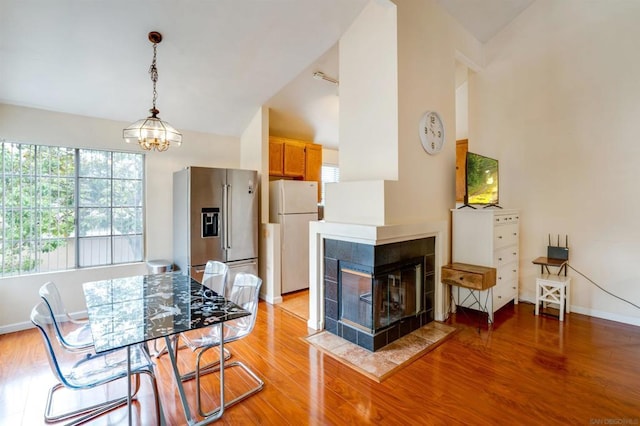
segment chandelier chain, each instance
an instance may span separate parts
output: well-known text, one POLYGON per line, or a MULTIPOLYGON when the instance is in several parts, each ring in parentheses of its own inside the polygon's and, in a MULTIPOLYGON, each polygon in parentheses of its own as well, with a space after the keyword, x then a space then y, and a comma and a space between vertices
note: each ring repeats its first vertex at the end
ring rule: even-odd
POLYGON ((156 110, 156 106, 157 94, 156 86, 158 78, 158 72, 156 64, 157 50, 157 43, 153 43, 153 59, 149 71, 150 76, 153 83, 153 101, 152 99, 153 106, 153 110, 156 110))
POLYGON ((157 46, 162 40, 162 34, 156 31, 153 31, 148 33, 148 38, 151 42, 153 47, 153 55, 152 62, 148 70, 153 86, 152 107, 149 111, 151 115, 135 122, 123 130, 123 137, 126 143, 136 143, 143 149, 147 151, 155 150, 161 152, 167 150, 170 145, 180 146, 182 142, 182 134, 169 124, 158 117, 159 112, 156 108, 156 104, 158 95, 157 88, 158 73, 157 64, 157 46))

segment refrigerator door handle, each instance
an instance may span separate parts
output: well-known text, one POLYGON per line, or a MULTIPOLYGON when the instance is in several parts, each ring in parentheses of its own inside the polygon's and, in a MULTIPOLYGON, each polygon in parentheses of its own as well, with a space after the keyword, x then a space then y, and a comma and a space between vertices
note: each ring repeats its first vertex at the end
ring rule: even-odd
POLYGON ((224 220, 224 229, 223 248, 227 249, 231 248, 231 237, 230 233, 231 229, 230 223, 231 219, 231 198, 230 189, 231 185, 225 184, 223 187, 223 198, 224 220))

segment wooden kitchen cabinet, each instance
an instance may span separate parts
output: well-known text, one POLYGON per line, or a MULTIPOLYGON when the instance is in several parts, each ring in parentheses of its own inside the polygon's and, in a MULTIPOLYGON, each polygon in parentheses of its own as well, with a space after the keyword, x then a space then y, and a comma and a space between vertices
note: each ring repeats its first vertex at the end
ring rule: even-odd
POLYGON ((315 144, 308 144, 305 148, 305 181, 314 181, 318 182, 318 202, 320 202, 322 193, 321 182, 322 154, 322 146, 315 144))
POLYGON ((269 145, 269 175, 276 176, 283 176, 284 174, 283 165, 284 167, 284 141, 280 139, 270 138, 269 145))
POLYGON ((273 177, 290 178, 318 182, 318 200, 320 200, 321 190, 322 145, 316 144, 309 142, 292 139, 271 136, 269 139, 269 175, 273 177))
POLYGON ((304 179, 305 171, 305 143, 303 142, 284 138, 270 137, 269 142, 269 172, 270 176, 304 179))
POLYGON ((286 177, 299 177, 304 179, 305 171, 305 148, 304 144, 286 142, 284 143, 283 158, 283 175, 286 177))

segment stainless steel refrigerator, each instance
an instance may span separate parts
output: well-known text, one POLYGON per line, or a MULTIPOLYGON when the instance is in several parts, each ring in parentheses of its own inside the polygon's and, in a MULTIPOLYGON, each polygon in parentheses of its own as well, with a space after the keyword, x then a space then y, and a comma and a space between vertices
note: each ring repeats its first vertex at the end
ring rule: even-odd
POLYGON ((173 174, 173 236, 174 262, 183 271, 200 281, 207 261, 214 260, 225 262, 229 267, 229 279, 232 280, 237 272, 248 272, 258 275, 258 212, 257 171, 246 170, 194 167, 188 167, 173 174))
POLYGON ((285 294, 294 291, 309 288, 309 221, 318 221, 317 192, 317 182, 308 181, 278 180, 270 182, 270 222, 280 224, 281 236, 281 293, 285 294))

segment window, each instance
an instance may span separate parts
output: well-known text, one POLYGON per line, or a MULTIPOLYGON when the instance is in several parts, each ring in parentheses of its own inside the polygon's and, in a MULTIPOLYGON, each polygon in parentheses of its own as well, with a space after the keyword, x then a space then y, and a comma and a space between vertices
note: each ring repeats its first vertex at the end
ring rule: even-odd
POLYGON ((321 169, 321 179, 322 183, 321 192, 321 204, 324 205, 325 197, 325 183, 332 183, 339 182, 339 167, 334 165, 323 165, 321 169))
POLYGON ((143 260, 143 182, 144 154, 114 152, 27 144, 0 140, 0 269, 0 276, 6 276, 139 261, 143 260))

